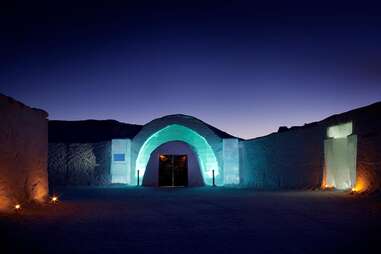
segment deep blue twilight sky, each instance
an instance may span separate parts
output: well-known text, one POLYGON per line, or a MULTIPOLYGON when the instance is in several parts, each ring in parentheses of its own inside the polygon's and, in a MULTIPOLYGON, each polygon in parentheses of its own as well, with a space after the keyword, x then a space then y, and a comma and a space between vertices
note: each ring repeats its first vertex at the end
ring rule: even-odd
POLYGON ((65 1, 43 1, 37 5, 16 3, 12 6, 1 8, 0 61, 0 92, 13 97, 31 106, 42 108, 49 112, 49 119, 114 119, 125 122, 142 124, 160 116, 176 113, 193 115, 227 132, 245 138, 260 136, 277 130, 280 125, 299 125, 381 100, 381 18, 377 16, 381 7, 367 5, 335 4, 323 5, 322 3, 306 6, 299 3, 269 2, 260 5, 252 1, 144 1, 125 1, 123 5, 112 4, 108 1, 75 2, 65 1))

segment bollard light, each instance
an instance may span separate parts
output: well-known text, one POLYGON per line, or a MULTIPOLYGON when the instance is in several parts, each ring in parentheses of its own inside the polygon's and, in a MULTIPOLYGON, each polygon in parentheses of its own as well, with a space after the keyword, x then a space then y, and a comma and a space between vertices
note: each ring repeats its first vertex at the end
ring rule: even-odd
POLYGON ((58 201, 58 197, 56 196, 52 196, 51 199, 52 204, 53 203, 57 203, 58 201))

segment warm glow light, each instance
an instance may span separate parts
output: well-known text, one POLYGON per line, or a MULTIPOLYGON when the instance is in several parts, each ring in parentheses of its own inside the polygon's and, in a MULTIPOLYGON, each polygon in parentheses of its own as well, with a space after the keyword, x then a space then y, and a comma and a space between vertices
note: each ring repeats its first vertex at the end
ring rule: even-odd
POLYGON ((17 204, 14 206, 15 210, 20 210, 21 209, 21 205, 19 204, 17 204))
POLYGON ((47 182, 42 178, 38 177, 34 177, 33 180, 34 181, 39 184, 34 185, 32 193, 33 200, 39 203, 43 203, 46 202, 48 195, 48 189, 47 182))
POLYGON ((359 193, 367 191, 367 190, 369 187, 369 183, 368 179, 364 176, 362 175, 358 175, 357 177, 355 186, 352 189, 353 192, 357 192, 359 193))
POLYGON ((54 196, 51 198, 51 202, 54 203, 58 202, 58 197, 56 196, 54 196))

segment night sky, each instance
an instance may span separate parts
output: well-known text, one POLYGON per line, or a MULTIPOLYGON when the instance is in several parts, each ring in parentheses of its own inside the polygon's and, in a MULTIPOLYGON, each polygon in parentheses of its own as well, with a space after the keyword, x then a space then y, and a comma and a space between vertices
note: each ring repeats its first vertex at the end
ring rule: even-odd
POLYGON ((30 5, 21 2, 1 8, 0 73, 0 92, 13 97, 31 106, 44 109, 49 112, 49 118, 70 120, 87 119, 114 119, 125 122, 143 124, 157 117, 177 113, 190 114, 232 134, 245 138, 260 136, 275 131, 282 125, 291 126, 319 120, 332 114, 345 111, 381 100, 381 19, 379 6, 324 3, 307 6, 300 3, 270 2, 259 4, 254 1, 135 1, 113 4, 109 1, 74 2, 68 1, 48 1, 30 5))

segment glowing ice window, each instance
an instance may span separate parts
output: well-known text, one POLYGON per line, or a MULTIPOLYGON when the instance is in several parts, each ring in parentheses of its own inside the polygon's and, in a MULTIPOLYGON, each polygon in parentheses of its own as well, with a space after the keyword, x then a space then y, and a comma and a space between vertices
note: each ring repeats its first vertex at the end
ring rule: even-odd
POLYGON ((114 161, 125 161, 125 154, 115 154, 113 155, 114 161))
POLYGON ((346 123, 329 127, 328 126, 327 132, 327 136, 330 138, 343 138, 351 135, 353 131, 353 127, 352 122, 347 122, 349 123, 346 123))

